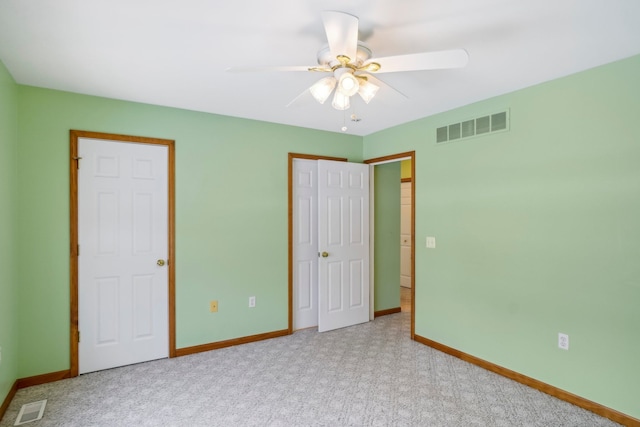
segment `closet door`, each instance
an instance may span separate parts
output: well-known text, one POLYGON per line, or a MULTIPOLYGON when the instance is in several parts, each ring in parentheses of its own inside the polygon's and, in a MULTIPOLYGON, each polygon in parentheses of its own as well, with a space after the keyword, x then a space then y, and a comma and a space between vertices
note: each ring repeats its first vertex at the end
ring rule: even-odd
POLYGON ((319 319, 318 330, 322 332, 369 321, 369 166, 363 164, 318 160, 318 218, 319 284, 319 319))
POLYGON ((318 326, 318 241, 317 232, 318 228, 317 189, 317 160, 294 159, 292 188, 293 194, 293 249, 293 329, 297 330, 318 326))
POLYGON ((78 232, 79 252, 78 261, 79 374, 168 357, 168 200, 168 147, 164 145, 142 144, 84 138, 78 140, 78 154, 82 158, 78 172, 78 232))

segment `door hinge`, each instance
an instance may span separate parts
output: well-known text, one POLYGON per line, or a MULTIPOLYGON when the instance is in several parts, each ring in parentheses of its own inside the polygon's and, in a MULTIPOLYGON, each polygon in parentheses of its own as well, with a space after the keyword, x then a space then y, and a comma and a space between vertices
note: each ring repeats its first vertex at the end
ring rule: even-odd
POLYGON ((80 341, 80 331, 78 331, 77 334, 77 340, 79 344, 80 341))
POLYGON ((77 248, 77 256, 81 255, 80 254, 80 246, 78 243, 77 248))
POLYGON ((73 157, 74 158, 72 159, 76 161, 77 169, 79 169, 80 163, 80 159, 81 161, 82 157, 77 156, 73 157))

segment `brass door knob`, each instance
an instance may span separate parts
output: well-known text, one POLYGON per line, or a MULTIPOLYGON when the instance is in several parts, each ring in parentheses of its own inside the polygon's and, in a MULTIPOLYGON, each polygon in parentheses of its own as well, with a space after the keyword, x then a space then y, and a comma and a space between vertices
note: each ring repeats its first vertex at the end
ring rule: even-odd
POLYGON ((161 259, 157 260, 157 265, 159 266, 163 266, 165 265, 165 261, 161 259))
POLYGON ((326 258, 327 257, 329 256, 329 253, 327 252, 322 252, 322 257, 326 258))

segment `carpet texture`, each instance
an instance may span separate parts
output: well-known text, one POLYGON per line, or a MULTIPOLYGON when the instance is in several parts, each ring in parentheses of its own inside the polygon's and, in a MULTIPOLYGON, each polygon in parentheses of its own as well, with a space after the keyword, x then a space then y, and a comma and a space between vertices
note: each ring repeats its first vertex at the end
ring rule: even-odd
POLYGON ((47 407, 42 420, 29 424, 30 427, 68 426, 349 426, 510 427, 514 426, 541 427, 610 427, 618 424, 570 404, 410 340, 409 335, 410 312, 379 317, 373 322, 324 333, 306 330, 285 337, 172 359, 166 359, 83 375, 75 378, 20 390, 0 423, 0 427, 12 426, 22 404, 48 398, 47 407))

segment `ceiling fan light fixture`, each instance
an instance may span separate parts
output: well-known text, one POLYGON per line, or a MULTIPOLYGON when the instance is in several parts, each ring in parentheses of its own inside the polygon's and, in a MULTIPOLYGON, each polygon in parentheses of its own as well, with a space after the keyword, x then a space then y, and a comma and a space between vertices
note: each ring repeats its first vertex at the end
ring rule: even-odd
POLYGON ((350 98, 349 96, 344 94, 340 91, 336 89, 332 103, 332 105, 335 109, 340 110, 346 110, 350 108, 350 98))
POLYGON ((380 87, 364 79, 359 79, 360 83, 358 93, 367 104, 371 101, 378 91, 380 87))
POLYGON ((359 89, 360 84, 357 78, 350 72, 345 72, 340 75, 338 82, 338 87, 337 91, 341 92, 343 94, 348 97, 354 95, 359 89))
POLYGON ((326 77, 320 80, 310 87, 310 92, 315 99, 321 104, 325 102, 331 94, 336 85, 336 78, 332 76, 330 77, 326 77))

